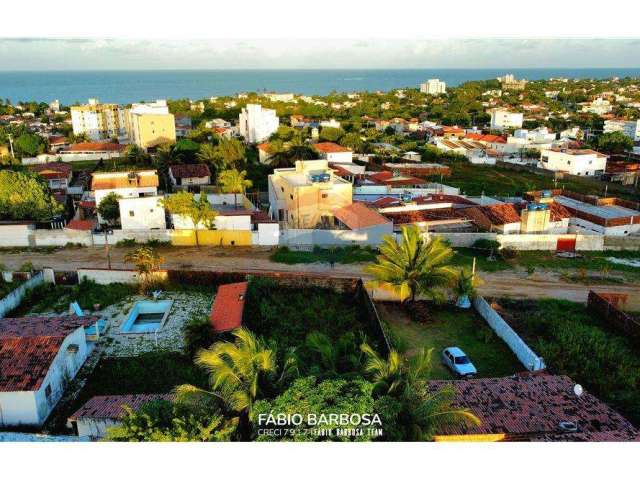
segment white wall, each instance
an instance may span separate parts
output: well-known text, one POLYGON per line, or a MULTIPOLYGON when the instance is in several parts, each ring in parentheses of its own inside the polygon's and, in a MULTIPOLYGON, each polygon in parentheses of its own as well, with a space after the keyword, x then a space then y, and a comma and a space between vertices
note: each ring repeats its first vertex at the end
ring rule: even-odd
POLYGON ((278 223, 262 223, 258 225, 258 230, 257 235, 254 233, 253 243, 258 245, 271 246, 278 245, 280 240, 280 229, 278 223))
POLYGON ((35 230, 35 225, 31 224, 14 224, 12 225, 0 225, 0 247, 22 246, 26 247, 30 246, 30 235, 32 235, 35 230))
POLYGON ((120 422, 110 419, 79 418, 76 422, 79 437, 88 437, 92 439, 100 439, 105 436, 108 428, 118 425, 120 422))
MULTIPOLYGON (((105 285, 113 283, 139 283, 140 278, 137 272, 133 270, 124 270, 114 269, 110 270, 106 269, 78 269, 77 272, 79 281, 88 280, 96 282, 98 284, 105 285)), ((167 279, 167 271, 159 271, 154 274, 160 279, 167 279)))
POLYGON ((487 302, 483 297, 477 297, 473 303, 475 308, 493 330, 509 347, 524 366, 530 371, 542 370, 546 367, 542 358, 538 356, 487 302))
MULTIPOLYGON (((229 216, 217 215, 214 220, 215 228, 218 230, 243 230, 248 231, 252 230, 251 215, 233 215, 229 216)), ((190 224, 194 223, 189 220, 190 224)))
POLYGON ((43 283, 44 283, 44 276, 42 272, 40 272, 20 285, 15 289, 0 300, 0 319, 4 318, 7 312, 8 312, 19 306, 27 291, 43 283))
POLYGON ((165 210, 159 200, 163 197, 156 196, 151 197, 125 198, 119 200, 121 226, 123 230, 141 230, 166 229, 165 210))

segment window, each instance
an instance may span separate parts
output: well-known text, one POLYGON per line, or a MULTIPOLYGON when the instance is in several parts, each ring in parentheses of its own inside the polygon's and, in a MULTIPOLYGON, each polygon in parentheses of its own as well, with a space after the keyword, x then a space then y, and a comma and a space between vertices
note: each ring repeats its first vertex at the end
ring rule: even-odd
POLYGON ((290 199, 293 200, 294 198, 293 194, 290 194, 290 199))
POLYGON ((135 215, 134 211, 129 211, 129 215, 130 217, 134 217, 135 215))
POLYGON ((328 194, 327 193, 323 193, 322 196, 323 200, 325 198, 328 198, 328 194))
POLYGON ((45 395, 48 401, 49 400, 50 400, 52 393, 51 385, 47 385, 45 388, 45 395))
POLYGON ((284 192, 284 188, 282 187, 281 186, 281 191, 284 192))
POLYGON ((152 213, 154 212, 154 211, 153 207, 152 209, 149 210, 151 214, 152 213))

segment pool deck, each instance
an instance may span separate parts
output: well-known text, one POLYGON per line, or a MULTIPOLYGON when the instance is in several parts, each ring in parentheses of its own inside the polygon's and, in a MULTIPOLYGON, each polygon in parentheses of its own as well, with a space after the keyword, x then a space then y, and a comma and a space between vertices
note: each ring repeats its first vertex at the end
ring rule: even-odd
POLYGON ((168 313, 163 320, 158 331, 150 332, 123 332, 122 328, 129 318, 130 313, 136 302, 145 301, 152 301, 147 297, 138 295, 130 298, 125 302, 109 306, 101 313, 109 322, 109 327, 102 340, 106 343, 105 350, 105 357, 115 357, 132 356, 155 350, 184 351, 183 326, 194 316, 206 316, 211 308, 212 296, 190 292, 166 292, 159 300, 169 300, 173 302, 168 313))

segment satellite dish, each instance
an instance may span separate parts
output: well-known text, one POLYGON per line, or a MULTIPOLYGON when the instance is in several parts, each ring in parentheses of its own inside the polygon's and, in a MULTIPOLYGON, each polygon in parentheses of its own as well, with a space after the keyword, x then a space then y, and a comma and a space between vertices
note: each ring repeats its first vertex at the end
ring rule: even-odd
POLYGON ((584 391, 582 386, 580 384, 576 384, 573 389, 575 395, 579 397, 583 394, 584 391))

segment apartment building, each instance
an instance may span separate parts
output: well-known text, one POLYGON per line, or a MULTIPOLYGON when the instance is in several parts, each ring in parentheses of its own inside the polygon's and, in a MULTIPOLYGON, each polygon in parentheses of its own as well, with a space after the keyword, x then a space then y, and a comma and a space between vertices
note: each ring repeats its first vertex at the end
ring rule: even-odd
POLYGON ((127 133, 126 111, 116 104, 101 104, 97 99, 92 98, 84 105, 71 107, 71 116, 73 132, 75 135, 86 134, 89 139, 94 141, 115 138, 126 140, 127 133))
POLYGON ((145 150, 156 147, 162 144, 172 144, 176 142, 176 133, 175 120, 174 116, 170 114, 166 100, 157 100, 156 102, 150 103, 134 103, 127 111, 127 129, 130 141, 145 150))
POLYGON ((599 176, 606 170, 607 156, 596 151, 588 149, 575 149, 553 148, 546 150, 542 150, 540 162, 542 168, 549 170, 583 176, 599 176))
POLYGON ((446 83, 437 79, 428 79, 427 82, 420 84, 420 92, 432 95, 446 94, 446 83))
POLYGON ((239 127, 240 135, 244 137, 246 143, 254 144, 264 141, 278 129, 279 123, 279 119, 276 114, 275 110, 263 108, 260 104, 248 104, 242 110, 239 116, 239 127))
POLYGON ((608 100, 598 97, 590 103, 583 105, 581 111, 587 113, 591 113, 601 115, 611 112, 613 107, 608 100))
POLYGON ((611 119, 612 120, 605 120, 603 130, 604 133, 610 133, 618 131, 622 132, 626 136, 630 138, 635 141, 640 141, 640 120, 611 119))
POLYGON ((273 174, 269 176, 269 184, 270 214, 273 219, 283 222, 290 228, 315 228, 321 226, 329 228, 335 225, 334 210, 352 204, 352 183, 338 176, 329 166, 327 160, 310 160, 308 161, 297 161, 294 168, 275 169, 273 174))
POLYGON ((491 113, 491 128, 500 130, 507 128, 521 128, 523 123, 523 114, 521 113, 512 112, 505 110, 493 110, 491 113))

